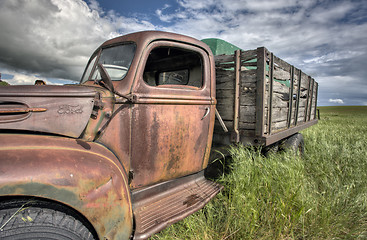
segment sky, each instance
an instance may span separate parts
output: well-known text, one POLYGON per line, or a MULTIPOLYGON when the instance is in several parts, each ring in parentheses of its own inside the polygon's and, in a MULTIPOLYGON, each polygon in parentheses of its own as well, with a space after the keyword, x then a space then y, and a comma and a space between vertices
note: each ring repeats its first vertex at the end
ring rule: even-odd
POLYGON ((367 45, 367 1, 361 0, 216 0, 84 0, 0 0, 0 67, 1 79, 11 84, 34 84, 35 79, 43 79, 49 84, 61 84, 72 81, 79 81, 89 57, 99 45, 108 39, 129 33, 146 30, 157 30, 173 32, 188 35, 198 39, 209 38, 221 38, 245 50, 254 49, 263 45, 276 55, 315 78, 319 85, 318 105, 367 105, 367 45))

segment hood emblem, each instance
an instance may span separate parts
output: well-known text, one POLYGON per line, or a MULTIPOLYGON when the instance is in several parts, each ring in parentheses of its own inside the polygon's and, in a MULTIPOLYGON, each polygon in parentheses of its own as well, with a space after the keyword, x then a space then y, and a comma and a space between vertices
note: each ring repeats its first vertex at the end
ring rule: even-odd
POLYGON ((66 104, 64 105, 59 105, 58 114, 79 114, 83 113, 83 109, 82 106, 78 105, 70 105, 66 104))

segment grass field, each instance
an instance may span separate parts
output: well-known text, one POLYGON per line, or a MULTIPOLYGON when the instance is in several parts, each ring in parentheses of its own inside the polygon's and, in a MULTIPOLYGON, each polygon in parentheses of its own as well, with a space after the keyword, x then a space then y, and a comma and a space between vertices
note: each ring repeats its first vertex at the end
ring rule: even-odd
POLYGON ((240 146, 231 148, 232 158, 229 172, 216 180, 226 188, 203 209, 151 238, 157 239, 253 239, 367 239, 367 107, 320 107, 321 119, 318 124, 302 132, 305 140, 305 154, 302 160, 289 153, 276 153, 267 158, 263 157, 258 149, 251 149, 240 146))

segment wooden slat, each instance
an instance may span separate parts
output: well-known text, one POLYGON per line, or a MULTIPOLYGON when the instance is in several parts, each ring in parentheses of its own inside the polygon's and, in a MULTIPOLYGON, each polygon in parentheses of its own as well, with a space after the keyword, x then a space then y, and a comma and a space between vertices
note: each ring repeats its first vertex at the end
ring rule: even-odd
POLYGON ((314 82, 315 82, 313 78, 312 79, 311 94, 310 100, 310 104, 309 109, 310 107, 309 111, 308 120, 309 122, 311 118, 312 104, 314 89, 314 82))
POLYGON ((218 63, 216 62, 220 63, 229 62, 234 62, 234 56, 233 54, 231 55, 220 55, 214 56, 215 62, 218 63))
POLYGON ((257 67, 257 62, 244 62, 240 65, 242 66, 249 67, 247 66, 257 67))
POLYGON ((236 67, 235 66, 235 64, 233 63, 221 63, 216 66, 217 67, 224 69, 228 69, 236 67))
POLYGON ((274 57, 273 53, 271 53, 270 60, 270 69, 269 78, 270 76, 269 82, 269 95, 268 116, 268 134, 271 134, 272 128, 272 119, 273 101, 273 90, 274 72, 274 57))
POLYGON ((256 104, 255 99, 256 101, 256 92, 254 91, 255 92, 249 91, 245 92, 242 92, 240 100, 240 105, 242 106, 246 106, 250 105, 251 106, 255 106, 256 104))
POLYGON ((275 56, 274 57, 275 67, 279 67, 288 72, 290 72, 290 67, 290 66, 292 66, 283 60, 275 56))
POLYGON ((286 71, 281 68, 277 67, 275 67, 274 70, 274 78, 278 80, 290 80, 291 76, 290 72, 286 71))
POLYGON ((298 118, 300 103, 300 98, 301 88, 301 84, 302 80, 301 79, 302 72, 303 71, 299 70, 298 81, 298 87, 297 96, 296 105, 295 122, 296 127, 298 123, 298 118))
POLYGON ((318 90, 318 84, 319 83, 315 82, 316 86, 315 98, 315 102, 314 115, 314 119, 318 118, 317 117, 317 104, 318 90))
POLYGON ((248 61, 256 58, 257 54, 257 50, 248 50, 246 51, 241 51, 241 61, 248 61))
POLYGON ((240 115, 239 113, 240 109, 240 73, 241 67, 240 62, 241 64, 240 55, 240 50, 236 50, 235 53, 235 89, 234 108, 234 127, 235 137, 235 141, 238 142, 240 141, 239 127, 240 115))
POLYGON ((308 121, 307 120, 308 113, 309 103, 310 92, 311 82, 311 78, 312 77, 308 76, 308 82, 307 97, 305 111, 304 122, 308 121))
POLYGON ((265 53, 265 49, 266 48, 262 47, 257 49, 257 81, 256 108, 256 126, 255 130, 256 136, 260 136, 259 137, 263 136, 264 130, 264 111, 265 107, 264 107, 265 85, 265 72, 266 68, 265 53))
POLYGON ((290 81, 289 98, 289 105, 288 120, 287 127, 290 128, 292 119, 292 115, 293 101, 293 95, 294 79, 294 66, 291 66, 291 77, 290 81))
POLYGON ((241 74, 241 79, 242 83, 247 82, 251 82, 256 83, 257 81, 257 70, 255 69, 251 69, 253 70, 247 70, 241 71, 240 76, 241 74))

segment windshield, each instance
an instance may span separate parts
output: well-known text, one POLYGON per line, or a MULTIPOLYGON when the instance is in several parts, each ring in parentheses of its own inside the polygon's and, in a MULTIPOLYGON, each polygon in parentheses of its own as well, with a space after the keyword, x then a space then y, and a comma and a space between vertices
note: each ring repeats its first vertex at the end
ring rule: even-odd
POLYGON ((135 52, 136 47, 134 43, 125 44, 106 48, 103 48, 99 56, 98 60, 98 64, 95 64, 96 58, 97 60, 97 55, 92 58, 88 65, 82 78, 81 83, 83 83, 89 80, 101 79, 97 66, 97 65, 102 64, 106 70, 110 77, 112 81, 117 81, 123 79, 127 73, 132 62, 135 52))

